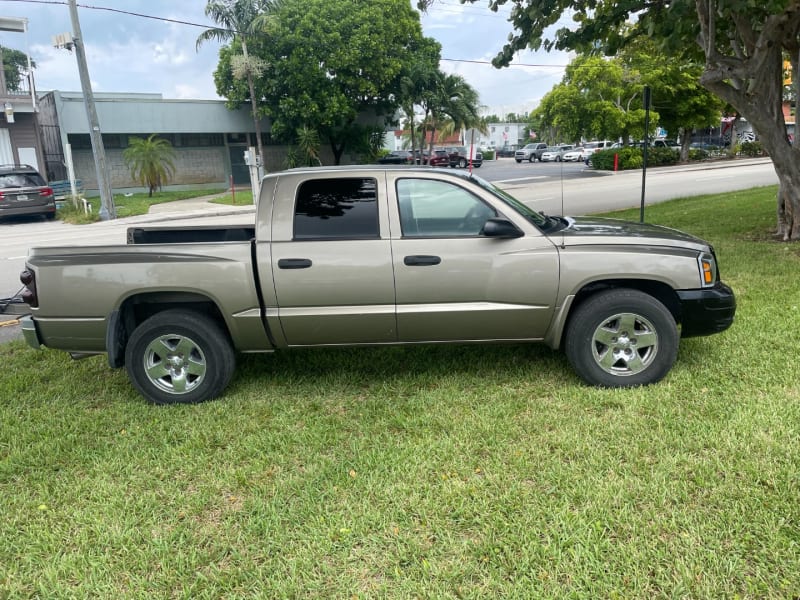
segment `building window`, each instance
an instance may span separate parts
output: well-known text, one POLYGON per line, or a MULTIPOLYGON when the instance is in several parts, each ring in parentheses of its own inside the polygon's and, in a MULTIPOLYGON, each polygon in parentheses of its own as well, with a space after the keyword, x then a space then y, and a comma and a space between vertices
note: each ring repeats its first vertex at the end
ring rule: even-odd
POLYGON ((184 133, 177 136, 176 144, 185 147, 209 147, 224 146, 224 136, 220 133, 184 133))
POLYGON ((246 133, 227 133, 227 142, 230 144, 249 144, 248 134, 246 133))
POLYGON ((295 207, 294 226, 294 240, 331 239, 370 239, 379 238, 379 230, 377 192, 377 181, 371 178, 336 178, 334 179, 313 179, 302 183, 298 190, 295 207))

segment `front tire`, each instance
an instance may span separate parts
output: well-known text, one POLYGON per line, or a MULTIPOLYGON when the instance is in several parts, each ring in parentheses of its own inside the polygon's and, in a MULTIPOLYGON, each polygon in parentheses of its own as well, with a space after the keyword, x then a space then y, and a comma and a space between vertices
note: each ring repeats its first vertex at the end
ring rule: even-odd
POLYGON ((568 359, 579 376, 590 384, 603 387, 628 387, 652 384, 660 380, 668 373, 675 361, 677 355, 679 336, 675 320, 667 308, 655 298, 640 291, 629 289, 616 289, 599 293, 577 307, 569 322, 566 333, 565 350, 568 359))
POLYGON ((462 168, 466 168, 467 166, 467 162, 465 158, 460 158, 458 164, 459 167, 462 168))
POLYGON ((235 354, 227 333, 212 319, 197 312, 180 309, 171 309, 156 314, 143 322, 134 330, 126 346, 125 357, 126 368, 132 384, 146 399, 155 404, 196 403, 216 398, 229 383, 235 368, 235 354))

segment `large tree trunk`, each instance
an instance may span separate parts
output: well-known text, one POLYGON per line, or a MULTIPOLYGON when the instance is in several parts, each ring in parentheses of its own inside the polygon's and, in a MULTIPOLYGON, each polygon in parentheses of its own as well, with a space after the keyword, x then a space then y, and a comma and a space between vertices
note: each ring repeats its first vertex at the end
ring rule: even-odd
POLYGON ((690 146, 691 145, 692 129, 690 128, 683 127, 679 129, 679 136, 681 149, 680 150, 680 157, 679 159, 681 163, 688 163, 690 146))
POLYGON ((717 0, 695 0, 702 33, 697 40, 706 57, 705 70, 699 81, 702 85, 733 106, 752 126, 772 160, 775 171, 779 179, 781 191, 778 196, 778 220, 783 240, 800 240, 800 146, 792 146, 787 136, 782 106, 783 88, 783 48, 788 42, 796 46, 797 35, 800 30, 800 0, 791 0, 783 13, 768 17, 760 31, 744 30, 737 38, 729 40, 717 39, 716 26, 717 0), (733 56, 720 54, 719 45, 729 43, 733 50, 733 56))

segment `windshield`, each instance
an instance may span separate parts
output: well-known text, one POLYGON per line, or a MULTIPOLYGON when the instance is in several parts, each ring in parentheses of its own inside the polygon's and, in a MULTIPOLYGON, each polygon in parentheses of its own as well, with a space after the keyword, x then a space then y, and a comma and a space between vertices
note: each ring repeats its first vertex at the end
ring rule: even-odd
POLYGON ((32 173, 14 173, 0 176, 0 188, 40 187, 45 185, 44 181, 38 174, 32 173))
POLYGON ((550 230, 559 225, 558 221, 534 210, 512 196, 505 191, 473 174, 470 179, 484 189, 488 191, 538 227, 544 230, 550 230))

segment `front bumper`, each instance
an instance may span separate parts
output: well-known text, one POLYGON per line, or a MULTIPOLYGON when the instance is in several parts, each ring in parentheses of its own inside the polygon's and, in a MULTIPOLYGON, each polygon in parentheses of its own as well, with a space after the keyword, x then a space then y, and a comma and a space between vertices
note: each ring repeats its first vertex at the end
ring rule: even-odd
POLYGON ((730 327, 734 319, 736 307, 736 301, 734 293, 730 287, 723 283, 719 282, 712 288, 693 290, 681 290, 677 292, 681 305, 681 337, 691 337, 708 335, 724 331, 730 327))

